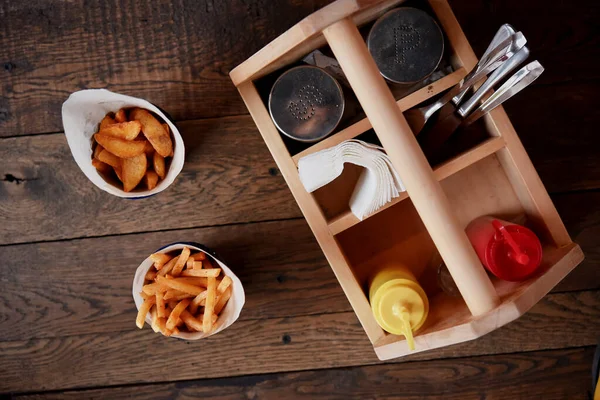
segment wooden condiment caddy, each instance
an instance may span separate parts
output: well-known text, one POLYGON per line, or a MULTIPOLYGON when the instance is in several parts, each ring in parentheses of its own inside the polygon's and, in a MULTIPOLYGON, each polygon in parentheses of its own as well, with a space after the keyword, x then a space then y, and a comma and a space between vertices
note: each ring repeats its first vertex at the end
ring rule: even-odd
POLYGON ((401 112, 420 104, 459 82, 476 65, 477 59, 446 0, 429 0, 428 4, 447 38, 449 58, 454 72, 403 98, 396 100, 378 70, 357 27, 373 21, 390 9, 402 4, 403 0, 338 0, 304 19, 233 70, 230 75, 369 338, 379 358, 383 360, 402 356, 410 353, 403 337, 386 333, 376 322, 369 305, 367 282, 373 268, 391 259, 410 266, 430 298, 430 312, 426 325, 415 334, 416 351, 423 351, 475 339, 517 318, 528 310, 584 259, 579 246, 572 241, 503 108, 498 107, 485 117, 485 127, 489 136, 483 141, 432 169, 401 112), (342 68, 366 115, 363 119, 336 132, 326 139, 296 154, 292 154, 271 119, 264 100, 255 85, 260 79, 295 63, 308 53, 325 45, 329 46, 342 68), (347 168, 337 180, 312 194, 305 191, 299 179, 297 163, 302 156, 333 146, 367 132, 373 128, 408 190, 363 222, 355 218, 348 208, 348 199, 358 176, 357 169, 347 168), (544 255, 540 273, 523 282, 504 282, 488 276, 468 241, 464 229, 471 220, 482 215, 494 215, 506 218, 526 216, 528 223, 540 237, 544 246, 544 255), (431 262, 439 251, 463 297, 453 297, 441 291, 436 283, 436 265, 431 262))

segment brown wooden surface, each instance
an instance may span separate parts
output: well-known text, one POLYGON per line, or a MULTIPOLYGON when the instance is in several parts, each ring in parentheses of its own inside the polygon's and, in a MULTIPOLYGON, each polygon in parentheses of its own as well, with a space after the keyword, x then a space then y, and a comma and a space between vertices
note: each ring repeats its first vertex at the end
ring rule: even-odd
POLYGON ((538 82, 509 101, 505 107, 573 238, 583 248, 587 259, 524 317, 478 340, 381 365, 249 116, 227 72, 305 16, 330 1, 321 0, 141 2, 137 0, 83 1, 36 0, 25 2, 0 1, 0 217, 0 376, 0 393, 33 392, 32 398, 315 398, 504 398, 584 399, 589 390, 592 353, 600 330, 600 139, 596 126, 600 115, 593 96, 599 92, 598 79, 600 5, 592 1, 559 2, 504 0, 449 0, 477 54, 481 54, 500 23, 510 22, 527 36, 532 53, 547 69, 538 82), (71 91, 99 87, 149 99, 176 118, 186 140, 186 165, 174 184, 160 195, 137 201, 120 200, 96 189, 77 168, 61 133, 62 128, 60 107, 71 91), (195 240, 214 248, 238 274, 246 289, 247 303, 237 324, 209 340, 187 343, 134 329, 135 308, 130 293, 134 269, 152 250, 177 240, 195 240))

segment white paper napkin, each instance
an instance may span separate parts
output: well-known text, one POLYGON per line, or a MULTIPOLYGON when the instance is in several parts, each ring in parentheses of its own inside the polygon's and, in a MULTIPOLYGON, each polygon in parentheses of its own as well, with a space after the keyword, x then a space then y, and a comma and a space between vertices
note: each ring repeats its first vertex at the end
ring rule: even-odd
POLYGON ((349 202, 352 213, 360 220, 372 214, 403 192, 405 188, 400 178, 382 147, 367 143, 359 140, 354 139, 345 141, 334 147, 311 154, 300 159, 298 165, 299 176, 306 190, 312 192, 324 186, 335 179, 342 173, 345 163, 352 163, 365 168, 358 180, 349 202))

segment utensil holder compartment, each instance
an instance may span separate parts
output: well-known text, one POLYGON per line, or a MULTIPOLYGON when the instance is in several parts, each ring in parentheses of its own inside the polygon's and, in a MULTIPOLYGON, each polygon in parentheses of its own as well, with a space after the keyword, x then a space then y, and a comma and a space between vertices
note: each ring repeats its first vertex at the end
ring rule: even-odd
POLYGON ((430 298, 430 314, 425 326, 416 333, 416 351, 422 351, 474 339, 519 317, 537 302, 584 258, 579 246, 573 243, 508 118, 501 106, 483 118, 481 125, 483 134, 432 169, 425 160, 400 113, 426 101, 459 82, 475 64, 477 60, 446 0, 428 0, 450 46, 453 72, 433 83, 399 100, 392 97, 388 85, 376 80, 372 61, 356 27, 370 23, 390 9, 404 2, 397 0, 338 0, 306 18, 233 70, 230 74, 258 128, 380 359, 399 357, 410 353, 402 337, 388 334, 379 327, 371 311, 366 289, 373 265, 387 259, 400 261, 412 268, 430 298), (292 151, 271 120, 268 109, 255 84, 259 79, 293 64, 315 49, 325 46, 328 41, 368 116, 340 130, 323 140, 297 152, 292 151), (361 168, 349 168, 336 180, 313 194, 307 193, 299 179, 297 164, 301 157, 359 136, 374 128, 409 190, 363 221, 359 221, 348 211, 348 200, 361 168), (478 261, 474 262, 463 229, 471 219, 488 213, 506 219, 526 216, 527 223, 540 237, 545 248, 541 272, 524 282, 514 283, 490 279, 478 261), (462 298, 449 296, 436 286, 433 260, 438 252, 452 259, 454 281, 461 286, 462 298), (450 249, 458 248, 469 268, 464 268, 450 249), (432 190, 423 191, 415 182, 421 182, 432 190), (478 297, 488 306, 477 309, 478 297), (361 77, 376 86, 364 86, 361 77), (450 223, 435 223, 437 216, 450 223), (412 161, 406 164, 400 155, 405 155, 412 161), (424 192, 433 193, 431 198, 424 197, 424 192))

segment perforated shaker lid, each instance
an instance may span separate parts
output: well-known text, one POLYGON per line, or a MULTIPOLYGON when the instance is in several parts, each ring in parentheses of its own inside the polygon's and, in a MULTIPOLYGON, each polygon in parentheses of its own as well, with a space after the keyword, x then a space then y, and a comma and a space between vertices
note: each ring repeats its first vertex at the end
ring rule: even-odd
POLYGON ((339 123, 343 115, 345 103, 341 86, 331 75, 322 69, 314 66, 298 66, 287 71, 280 76, 274 84, 269 97, 269 110, 274 123, 281 132, 292 139, 304 142, 315 142, 332 133, 339 123))
POLYGON ((444 52, 444 39, 441 30, 436 22, 432 17, 422 10, 410 7, 401 7, 388 12, 378 19, 371 29, 367 41, 368 48, 383 76, 390 81, 398 83, 415 83, 422 80, 434 72, 440 62, 444 52))

